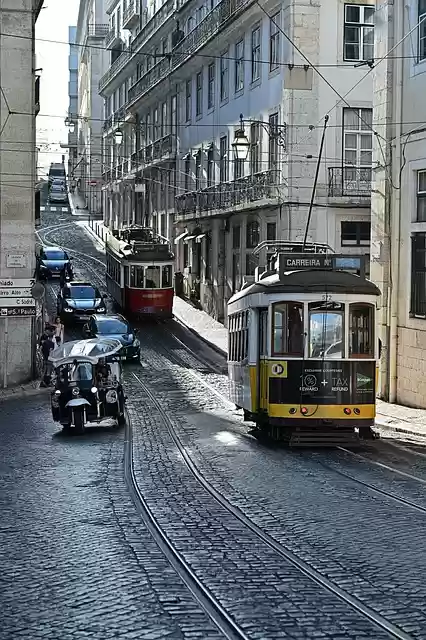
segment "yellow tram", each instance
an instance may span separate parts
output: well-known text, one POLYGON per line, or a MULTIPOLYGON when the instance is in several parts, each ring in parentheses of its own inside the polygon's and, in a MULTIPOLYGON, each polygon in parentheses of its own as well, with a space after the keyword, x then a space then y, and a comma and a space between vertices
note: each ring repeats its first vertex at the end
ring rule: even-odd
POLYGON ((376 285, 365 278, 364 256, 346 256, 321 252, 316 245, 310 245, 301 253, 277 253, 273 259, 274 268, 266 271, 236 294, 228 301, 228 328, 229 332, 228 365, 231 400, 244 411, 245 419, 256 423, 256 434, 298 445, 333 445, 370 437, 375 416, 376 388, 376 372, 379 355, 379 341, 376 335, 376 307, 380 292, 376 285))

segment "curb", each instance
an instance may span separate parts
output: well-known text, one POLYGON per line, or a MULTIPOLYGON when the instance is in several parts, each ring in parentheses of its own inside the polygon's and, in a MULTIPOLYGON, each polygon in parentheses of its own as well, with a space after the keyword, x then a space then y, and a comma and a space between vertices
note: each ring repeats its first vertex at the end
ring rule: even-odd
POLYGON ((426 437, 426 431, 422 432, 411 429, 409 427, 395 426, 386 422, 382 422, 376 418, 374 426, 380 429, 385 430, 390 432, 391 431, 408 435, 419 437, 426 437))
POLYGON ((21 399, 38 395, 42 395, 51 389, 50 387, 45 387, 29 388, 27 389, 23 387, 13 387, 13 388, 6 390, 0 392, 0 403, 15 399, 21 399))
POLYGON ((85 224, 82 224, 83 231, 90 237, 92 241, 94 241, 100 246, 104 249, 105 249, 105 243, 93 230, 89 225, 90 224, 85 224))
POLYGON ((187 324, 180 316, 173 312, 173 315, 175 319, 194 335, 198 338, 208 346, 215 351, 220 355, 227 358, 227 352, 214 343, 197 332, 197 330, 187 324))

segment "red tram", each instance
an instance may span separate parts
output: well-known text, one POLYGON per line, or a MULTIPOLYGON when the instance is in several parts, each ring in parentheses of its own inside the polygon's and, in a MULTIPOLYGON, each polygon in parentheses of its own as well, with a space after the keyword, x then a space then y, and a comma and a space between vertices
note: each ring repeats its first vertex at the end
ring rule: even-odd
POLYGON ((172 318, 173 294, 174 257, 170 244, 167 239, 155 233, 152 229, 135 225, 114 232, 108 239, 106 245, 107 272, 106 274, 107 290, 121 309, 129 315, 168 318, 172 318))

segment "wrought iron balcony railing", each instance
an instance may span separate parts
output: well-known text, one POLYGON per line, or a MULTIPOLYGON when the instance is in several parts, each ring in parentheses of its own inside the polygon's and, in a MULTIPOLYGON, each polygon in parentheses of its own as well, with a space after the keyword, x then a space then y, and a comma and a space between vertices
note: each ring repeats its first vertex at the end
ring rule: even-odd
POLYGON ((371 198, 371 191, 372 171, 371 167, 357 167, 349 166, 341 167, 328 167, 328 195, 331 197, 371 198))
POLYGON ((129 92, 129 102, 139 98, 157 82, 165 77, 187 59, 191 56, 224 26, 225 23, 237 15, 241 8, 251 3, 253 0, 220 0, 216 7, 185 37, 180 41, 171 54, 159 61, 132 86, 129 92))
POLYGON ((210 211, 220 209, 228 209, 235 206, 249 204, 259 200, 277 198, 277 193, 276 188, 279 184, 280 178, 280 172, 276 170, 267 170, 250 176, 246 176, 234 181, 222 183, 197 191, 187 192, 181 195, 176 196, 176 209, 178 214, 194 213, 205 211, 210 211))
POLYGON ((136 51, 166 20, 174 11, 175 0, 167 0, 152 17, 148 19, 137 34, 133 41, 133 51, 136 51))
POLYGON ((132 47, 126 47, 106 72, 101 78, 98 85, 99 93, 106 87, 113 77, 117 75, 125 66, 130 60, 133 54, 133 50, 132 47))
POLYGON ((118 44, 121 40, 119 30, 115 27, 108 31, 108 32, 105 38, 105 46, 107 49, 114 48, 114 45, 118 44))
POLYGON ((109 28, 108 24, 103 24, 89 23, 87 27, 87 37, 101 38, 105 38, 109 32, 109 28))
POLYGON ((131 29, 138 23, 140 18, 139 7, 139 2, 136 2, 136 0, 130 0, 130 3, 123 13, 123 27, 127 29, 131 29))

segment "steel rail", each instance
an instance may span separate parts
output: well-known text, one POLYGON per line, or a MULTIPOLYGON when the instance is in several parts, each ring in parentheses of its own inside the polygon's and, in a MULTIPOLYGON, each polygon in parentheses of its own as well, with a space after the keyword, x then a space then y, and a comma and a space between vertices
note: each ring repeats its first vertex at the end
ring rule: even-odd
POLYGON ((350 594, 336 585, 290 551, 264 531, 247 517, 239 508, 233 505, 209 482, 205 478, 199 470, 179 438, 166 411, 147 385, 133 371, 132 374, 151 401, 155 405, 177 448, 188 468, 195 478, 212 497, 225 509, 260 539, 264 543, 288 561, 314 582, 336 596, 383 631, 387 632, 390 637, 399 640, 414 640, 411 636, 350 594))

